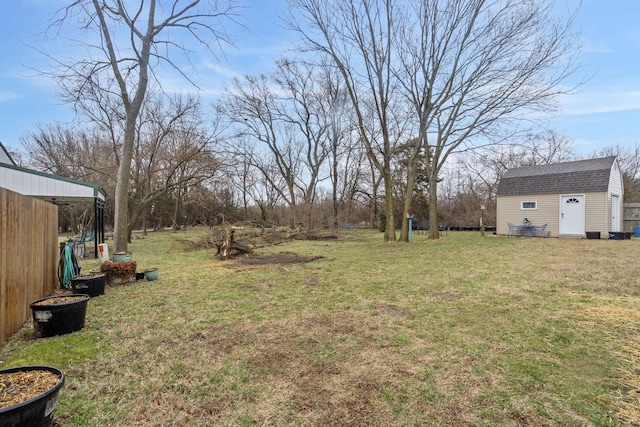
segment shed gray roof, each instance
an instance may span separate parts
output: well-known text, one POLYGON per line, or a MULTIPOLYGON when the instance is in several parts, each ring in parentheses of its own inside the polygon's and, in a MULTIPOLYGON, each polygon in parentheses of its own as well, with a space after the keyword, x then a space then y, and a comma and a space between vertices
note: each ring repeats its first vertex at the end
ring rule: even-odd
POLYGON ((600 192, 608 190, 611 170, 616 158, 615 156, 546 165, 540 165, 515 168, 507 171, 501 179, 497 191, 497 196, 548 194, 553 194, 582 192, 600 192))

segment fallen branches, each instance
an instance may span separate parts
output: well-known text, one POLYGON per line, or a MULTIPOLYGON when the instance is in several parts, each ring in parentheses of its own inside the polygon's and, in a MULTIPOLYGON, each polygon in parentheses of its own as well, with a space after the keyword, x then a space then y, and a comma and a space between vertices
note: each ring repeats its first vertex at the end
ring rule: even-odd
POLYGON ((216 248, 215 256, 221 259, 228 259, 240 254, 252 253, 256 248, 274 246, 294 240, 335 240, 339 238, 338 234, 332 230, 314 230, 299 232, 286 227, 257 227, 253 225, 243 226, 232 226, 227 223, 212 229, 212 233, 201 237, 197 241, 177 239, 184 250, 196 250, 216 248))

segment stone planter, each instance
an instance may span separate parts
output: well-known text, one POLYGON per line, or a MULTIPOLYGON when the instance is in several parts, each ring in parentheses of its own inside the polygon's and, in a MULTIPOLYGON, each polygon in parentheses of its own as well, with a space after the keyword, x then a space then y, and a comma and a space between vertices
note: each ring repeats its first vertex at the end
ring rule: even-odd
POLYGON ((53 423, 53 415, 57 404, 58 394, 64 383, 65 378, 63 372, 56 368, 45 366, 23 366, 0 370, 0 427, 50 427, 53 423))
POLYGON ((89 295, 83 294, 74 294, 76 295, 57 296, 49 297, 32 302, 30 305, 33 315, 34 332, 37 337, 47 337, 66 334, 80 330, 84 327, 88 300, 90 299, 89 295))

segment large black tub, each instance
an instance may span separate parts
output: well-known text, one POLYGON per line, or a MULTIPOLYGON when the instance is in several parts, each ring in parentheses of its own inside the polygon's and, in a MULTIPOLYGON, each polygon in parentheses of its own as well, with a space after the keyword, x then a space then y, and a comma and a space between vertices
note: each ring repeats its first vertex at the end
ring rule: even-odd
POLYGON ((93 298, 104 294, 105 292, 106 274, 96 274, 94 275, 83 275, 77 276, 71 279, 71 283, 74 294, 86 294, 93 298))
MULTIPOLYGON (((52 374, 58 378, 57 383, 53 377, 52 387, 41 391, 31 399, 9 406, 0 409, 0 427, 52 427, 54 411, 57 404, 58 394, 64 383, 65 378, 63 372, 56 368, 45 366, 23 366, 0 370, 0 379, 3 383, 8 382, 12 375, 24 373, 31 377, 36 378, 39 374, 43 374, 47 375, 52 374)), ((24 386, 28 381, 21 384, 24 386)))
POLYGON ((34 332, 37 337, 47 337, 65 334, 80 330, 84 327, 87 303, 91 296, 84 294, 72 294, 74 295, 54 296, 45 298, 32 302, 30 305, 33 314, 34 332))

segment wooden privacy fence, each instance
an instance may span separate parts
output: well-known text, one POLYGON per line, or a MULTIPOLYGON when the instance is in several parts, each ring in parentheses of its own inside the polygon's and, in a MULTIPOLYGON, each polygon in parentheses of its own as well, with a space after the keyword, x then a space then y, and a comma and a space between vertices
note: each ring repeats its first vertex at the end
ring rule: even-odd
POLYGON ((0 345, 4 344, 7 339, 22 326, 31 315, 30 303, 36 300, 50 295, 57 285, 58 241, 58 209, 56 205, 0 188, 0 345))
POLYGON ((634 227, 640 225, 640 203, 623 203, 623 231, 634 232, 634 227))

